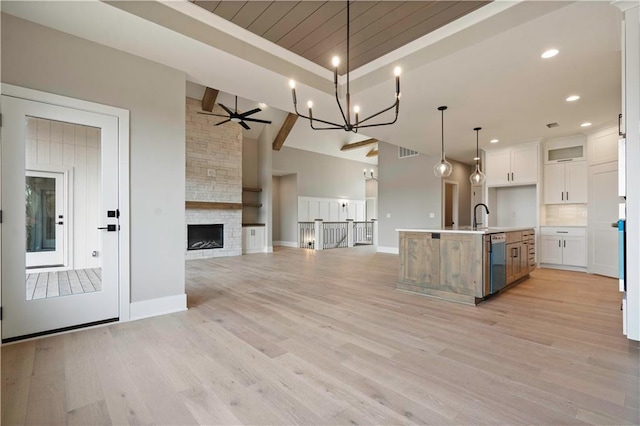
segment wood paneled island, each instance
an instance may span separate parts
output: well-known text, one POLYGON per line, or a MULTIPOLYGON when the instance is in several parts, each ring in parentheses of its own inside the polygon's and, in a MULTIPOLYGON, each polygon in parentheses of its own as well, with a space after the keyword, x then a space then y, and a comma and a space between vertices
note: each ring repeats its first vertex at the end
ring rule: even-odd
POLYGON ((400 265, 398 289, 456 302, 471 304, 477 304, 490 294, 490 262, 489 255, 491 234, 506 233, 506 255, 505 264, 506 284, 509 285, 526 277, 535 266, 535 233, 533 228, 526 228, 485 228, 476 230, 470 229, 399 229, 399 245, 400 265))

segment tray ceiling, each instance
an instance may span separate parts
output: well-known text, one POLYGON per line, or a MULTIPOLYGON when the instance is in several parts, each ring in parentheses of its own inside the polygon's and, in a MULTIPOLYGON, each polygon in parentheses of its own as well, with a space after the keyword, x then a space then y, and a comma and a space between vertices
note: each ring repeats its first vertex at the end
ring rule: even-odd
MULTIPOLYGON (((331 59, 335 54, 341 57, 340 73, 346 72, 346 2, 338 1, 211 1, 195 0, 193 3, 243 28, 326 68, 331 69, 331 59)), ((484 1, 354 1, 351 6, 350 69, 354 70, 491 2, 484 1)))

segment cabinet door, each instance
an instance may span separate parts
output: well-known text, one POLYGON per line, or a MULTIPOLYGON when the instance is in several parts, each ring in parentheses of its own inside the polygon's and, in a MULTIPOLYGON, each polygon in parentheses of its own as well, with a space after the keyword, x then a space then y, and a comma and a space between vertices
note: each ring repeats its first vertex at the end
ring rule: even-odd
POLYGON ((560 204, 565 202, 565 164, 561 163, 544 165, 544 175, 543 179, 544 185, 544 204, 560 204))
POLYGON ((242 231, 242 249, 243 253, 245 253, 249 250, 250 246, 250 235, 249 228, 243 226, 242 231))
POLYGON ((511 184, 520 184, 537 183, 538 179, 538 146, 511 147, 511 173, 511 184))
POLYGON ((510 164, 511 158, 511 154, 509 149, 504 149, 506 150, 487 151, 485 157, 485 165, 486 183, 488 186, 499 185, 505 185, 510 183, 511 175, 510 176, 511 170, 510 164))
POLYGON ((563 265, 586 267, 586 242, 584 237, 565 236, 563 239, 563 265))
POLYGON ((520 264, 520 259, 519 254, 521 243, 506 244, 506 283, 509 284, 513 282, 519 278, 521 269, 520 264))
POLYGON ((581 162, 565 163, 565 202, 572 203, 587 203, 587 186, 588 176, 587 161, 579 161, 581 162))
POLYGON ((562 237, 542 235, 540 239, 540 263, 557 264, 559 265, 562 264, 563 257, 562 246, 562 237))
POLYGON ((520 247, 520 252, 519 256, 520 264, 520 270, 521 276, 525 276, 530 272, 529 267, 529 247, 527 242, 523 242, 520 247))
POLYGON ((265 228, 263 227, 256 227, 255 229, 254 227, 255 233, 253 237, 253 248, 257 250, 258 251, 263 251, 265 246, 265 228))

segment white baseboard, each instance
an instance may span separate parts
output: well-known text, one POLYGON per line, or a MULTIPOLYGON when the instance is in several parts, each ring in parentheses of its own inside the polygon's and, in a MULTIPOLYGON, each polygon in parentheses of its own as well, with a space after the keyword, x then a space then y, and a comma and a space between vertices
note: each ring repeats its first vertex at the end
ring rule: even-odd
POLYGON ((266 251, 264 252, 269 253, 273 253, 273 246, 267 246, 266 251))
POLYGON ((289 247, 294 248, 298 248, 298 244, 297 242, 289 241, 274 241, 273 244, 275 246, 289 247))
POLYGON ((386 247, 378 246, 377 248, 377 252, 384 253, 395 254, 399 254, 399 248, 395 247, 386 247))
POLYGON ((268 252, 268 247, 262 247, 264 248, 252 249, 243 249, 242 255, 243 254, 249 254, 264 253, 268 252))
POLYGON ((135 320, 173 313, 187 310, 187 305, 186 294, 177 295, 136 302, 132 302, 130 305, 130 320, 135 320))
POLYGON ((541 268, 554 269, 561 270, 565 270, 579 272, 583 272, 587 273, 588 272, 586 267, 580 267, 564 265, 550 264, 540 263, 539 266, 541 268))

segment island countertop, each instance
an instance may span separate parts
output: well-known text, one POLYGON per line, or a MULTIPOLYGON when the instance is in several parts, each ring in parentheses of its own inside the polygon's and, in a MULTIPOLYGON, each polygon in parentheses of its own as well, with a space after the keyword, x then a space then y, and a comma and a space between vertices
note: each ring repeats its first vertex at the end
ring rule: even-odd
POLYGON ((531 226, 517 227, 479 227, 476 229, 467 226, 465 227, 451 227, 427 229, 418 228, 414 229, 396 229, 397 232, 413 232, 436 233, 452 233, 475 234, 483 234, 481 235, 517 231, 523 231, 535 228, 531 226))

